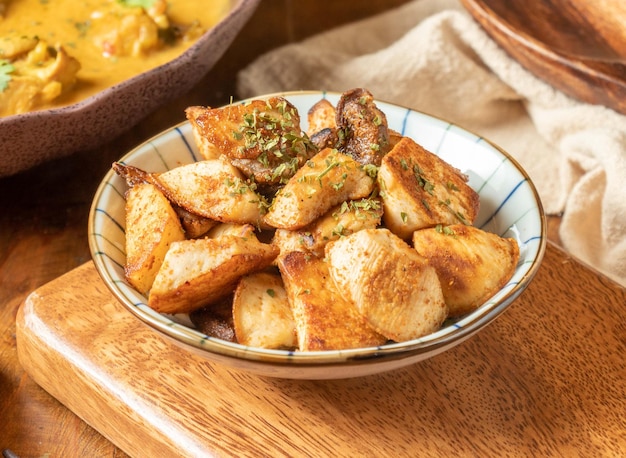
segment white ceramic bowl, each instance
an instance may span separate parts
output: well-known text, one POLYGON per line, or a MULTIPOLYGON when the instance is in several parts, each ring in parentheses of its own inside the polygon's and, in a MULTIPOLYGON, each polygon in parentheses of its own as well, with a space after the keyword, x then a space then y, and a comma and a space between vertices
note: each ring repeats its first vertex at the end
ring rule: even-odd
MULTIPOLYGON (((439 331, 418 339, 376 347, 336 351, 299 352, 253 348, 206 336, 191 327, 186 320, 160 314, 148 307, 146 298, 128 285, 124 278, 125 182, 112 171, 107 174, 96 193, 89 217, 89 241, 94 263, 106 285, 128 310, 159 333, 210 361, 265 376, 300 379, 331 379, 361 376, 399 368, 433 356, 457 345, 483 328, 504 311, 525 289, 537 271, 545 250, 546 238, 546 224, 542 206, 536 190, 529 177, 509 155, 488 141, 445 121, 405 108, 378 101, 377 105, 385 112, 390 127, 415 140, 469 176, 469 184, 480 194, 481 206, 475 225, 496 234, 517 238, 520 248, 520 261, 512 278, 499 292, 473 312, 453 322, 447 322, 439 331)), ((185 122, 165 131, 128 153, 120 161, 155 173, 197 160, 198 155, 189 124, 185 122)), ((340 94, 316 92, 291 92, 283 94, 303 114, 323 96, 336 104, 340 94)))
POLYGON ((91 149, 123 133, 161 105, 189 91, 213 66, 226 50, 255 10, 260 0, 233 0, 230 12, 217 24, 202 35, 198 41, 177 58, 98 93, 81 102, 66 107, 32 112, 0 118, 0 177, 15 174, 46 161, 62 157, 81 150, 91 149))

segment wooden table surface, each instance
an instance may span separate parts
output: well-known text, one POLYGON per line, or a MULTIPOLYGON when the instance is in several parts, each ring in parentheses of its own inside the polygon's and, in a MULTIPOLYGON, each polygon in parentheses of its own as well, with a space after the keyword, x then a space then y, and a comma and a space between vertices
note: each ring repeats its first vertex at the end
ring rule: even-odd
MULTIPOLYGON (((321 2, 314 0, 265 0, 219 63, 199 85, 187 95, 152 114, 129 132, 94 151, 81 152, 12 177, 0 179, 0 346, 0 450, 9 449, 19 457, 62 456, 127 456, 123 452, 35 383, 21 366, 17 356, 15 319, 19 308, 30 292, 90 261, 87 240, 87 217, 94 191, 112 162, 139 143, 184 118, 183 108, 193 104, 222 105, 235 95, 235 73, 261 53, 282 44, 299 40, 327 28, 373 14, 404 2, 400 0, 321 2)), ((466 368, 466 376, 481 375, 488 369, 492 378, 511 379, 509 387, 498 383, 499 390, 509 390, 507 398, 527 400, 519 405, 509 405, 510 412, 500 412, 496 417, 507 419, 502 431, 528 431, 527 422, 537 422, 545 431, 527 437, 526 456, 540 449, 562 456, 577 452, 584 456, 586 451, 561 449, 563 437, 577 437, 588 444, 587 456, 626 455, 626 373, 623 356, 626 343, 626 290, 573 259, 558 247, 558 217, 549 218, 549 243, 544 261, 533 284, 512 307, 514 311, 519 303, 534 309, 533 313, 506 313, 493 324, 495 331, 479 335, 483 346, 502 344, 495 338, 520 327, 526 330, 536 352, 538 338, 546 351, 533 353, 526 349, 523 337, 514 352, 509 348, 500 361, 480 363, 480 351, 466 368), (531 375, 512 371, 513 362, 503 359, 512 356, 528 365, 539 368, 549 357, 551 371, 537 370, 531 375), (525 376, 545 377, 536 381, 537 387, 550 388, 549 393, 529 392, 525 376), (577 325, 576 333, 585 335, 585 341, 573 342, 567 338, 568 322, 577 325), (534 317, 554 323, 554 333, 546 323, 531 322, 534 317), (601 407, 603 392, 608 388, 608 403, 601 407), (546 386, 547 381, 559 381, 563 386, 546 386), (569 375, 577 382, 570 387, 566 384, 569 375), (525 411, 532 400, 532 412, 525 411)), ((459 455, 475 455, 471 442, 485 439, 473 434, 474 426, 458 418, 463 430, 450 431, 450 442, 458 444, 459 455)), ((490 392, 485 386, 475 388, 474 394, 497 406, 501 391, 490 392)), ((445 374, 448 359, 439 357, 427 363, 436 373, 445 374)), ((471 357, 474 346, 464 349, 471 357)))

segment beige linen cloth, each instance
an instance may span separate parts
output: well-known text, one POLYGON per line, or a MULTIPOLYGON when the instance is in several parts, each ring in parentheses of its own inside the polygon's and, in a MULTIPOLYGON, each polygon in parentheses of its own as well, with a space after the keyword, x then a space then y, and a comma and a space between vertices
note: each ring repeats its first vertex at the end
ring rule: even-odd
POLYGON ((495 44, 463 8, 458 0, 416 0, 397 9, 323 33, 299 43, 291 44, 270 52, 253 62, 238 75, 238 96, 249 97, 285 90, 315 90, 342 91, 356 87, 365 87, 379 99, 415 109, 443 118, 493 141, 517 159, 534 181, 548 214, 563 214, 560 236, 566 250, 626 286, 626 117, 606 108, 578 102, 556 90, 524 69, 495 44))

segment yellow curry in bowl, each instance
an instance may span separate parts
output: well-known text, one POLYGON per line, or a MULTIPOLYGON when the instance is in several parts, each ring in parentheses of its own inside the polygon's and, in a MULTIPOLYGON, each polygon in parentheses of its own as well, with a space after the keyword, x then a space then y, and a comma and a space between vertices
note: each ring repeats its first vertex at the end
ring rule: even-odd
POLYGON ((231 8, 232 0, 212 0, 208 3, 194 0, 87 0, 80 2, 69 0, 0 0, 0 117, 74 104, 94 94, 143 72, 163 64, 179 56, 205 32, 222 19, 231 8))

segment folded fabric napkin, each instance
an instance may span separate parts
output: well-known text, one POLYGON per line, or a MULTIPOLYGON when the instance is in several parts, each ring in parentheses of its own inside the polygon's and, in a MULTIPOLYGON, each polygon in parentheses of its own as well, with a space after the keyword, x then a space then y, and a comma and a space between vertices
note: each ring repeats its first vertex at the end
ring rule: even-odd
POLYGON ((585 104, 574 100, 532 75, 506 54, 467 13, 458 0, 416 0, 397 9, 326 32, 301 42, 288 45, 263 55, 238 74, 238 96, 247 98, 266 93, 290 90, 322 90, 339 92, 356 87, 367 88, 377 98, 438 116, 491 140, 517 159, 533 180, 548 214, 563 214, 560 235, 563 245, 570 253, 626 286, 626 117, 604 107, 585 104))

